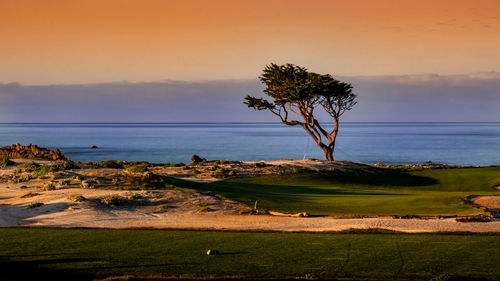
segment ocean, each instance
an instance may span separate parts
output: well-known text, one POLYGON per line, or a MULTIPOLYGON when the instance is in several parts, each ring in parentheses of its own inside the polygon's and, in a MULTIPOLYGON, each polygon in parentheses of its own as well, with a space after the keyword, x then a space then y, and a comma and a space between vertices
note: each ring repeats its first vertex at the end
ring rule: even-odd
MULTIPOLYGON (((0 123, 0 146, 20 143, 26 145, 31 143, 52 149, 58 148, 69 158, 76 161, 96 161, 114 159, 131 161, 170 162, 189 162, 193 153, 208 159, 224 159, 256 161, 261 160, 294 159, 314 158, 323 159, 323 153, 303 130, 299 127, 286 126, 279 123, 0 123), (99 149, 91 149, 94 144, 99 149)), ((335 152, 335 159, 371 164, 381 161, 387 164, 421 163, 428 162, 464 165, 493 165, 500 164, 500 123, 350 123, 346 122, 341 124, 335 152)))

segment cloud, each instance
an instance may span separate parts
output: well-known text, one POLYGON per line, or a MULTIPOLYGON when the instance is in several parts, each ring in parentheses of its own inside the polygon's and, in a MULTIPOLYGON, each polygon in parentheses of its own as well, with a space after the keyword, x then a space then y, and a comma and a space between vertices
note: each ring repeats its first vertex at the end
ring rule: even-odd
MULTIPOLYGON (((243 103, 244 95, 261 95, 263 87, 257 79, 250 80, 186 81, 164 81, 137 83, 125 82, 73 85, 23 85, 16 83, 0 84, 0 122, 248 122, 277 121, 271 114, 248 109, 243 103)), ((344 121, 417 122, 429 122, 500 121, 500 72, 480 72, 461 75, 442 75, 434 74, 387 76, 361 76, 339 77, 339 79, 351 82, 358 97, 359 104, 344 116, 344 121)), ((326 119, 327 115, 321 115, 321 119, 326 119)))

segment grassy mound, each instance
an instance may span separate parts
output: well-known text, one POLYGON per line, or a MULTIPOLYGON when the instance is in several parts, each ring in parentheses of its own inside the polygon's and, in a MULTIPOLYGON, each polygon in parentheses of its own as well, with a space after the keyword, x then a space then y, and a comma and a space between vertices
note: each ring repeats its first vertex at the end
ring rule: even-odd
POLYGON ((292 213, 305 212, 315 215, 330 215, 340 217, 346 217, 362 215, 418 215, 422 216, 449 215, 474 215, 479 214, 483 211, 463 203, 463 198, 472 195, 491 195, 499 192, 492 188, 500 183, 500 167, 409 170, 379 168, 359 169, 318 173, 307 172, 294 174, 269 175, 246 178, 236 178, 207 184, 193 183, 186 183, 178 180, 172 182, 178 186, 196 189, 202 191, 210 191, 244 203, 251 207, 257 199, 261 208, 292 213))

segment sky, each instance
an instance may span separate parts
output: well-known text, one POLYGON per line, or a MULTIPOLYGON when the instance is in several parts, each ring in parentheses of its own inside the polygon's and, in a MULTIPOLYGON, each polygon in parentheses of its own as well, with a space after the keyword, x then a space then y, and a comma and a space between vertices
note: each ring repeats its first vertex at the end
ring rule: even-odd
POLYGON ((498 84, 500 67, 500 0, 393 0, 310 1, 282 0, 250 1, 206 0, 72 0, 0 0, 0 122, 61 121, 155 121, 159 122, 196 121, 273 121, 272 117, 243 109, 241 101, 245 94, 257 94, 263 89, 256 79, 268 63, 294 63, 319 73, 329 73, 353 83, 360 104, 344 118, 355 121, 478 121, 500 121, 500 116, 493 108, 500 108, 498 84))

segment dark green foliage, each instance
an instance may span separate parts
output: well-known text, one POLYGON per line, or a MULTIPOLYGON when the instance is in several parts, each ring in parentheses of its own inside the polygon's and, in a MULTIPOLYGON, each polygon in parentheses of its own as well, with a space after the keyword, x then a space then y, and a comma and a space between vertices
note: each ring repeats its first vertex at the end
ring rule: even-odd
POLYGON ((163 166, 168 167, 181 167, 186 165, 184 163, 180 163, 180 162, 178 163, 166 163, 162 164, 163 166))
POLYGON ((264 162, 254 162, 256 163, 252 163, 251 166, 256 167, 260 167, 258 168, 262 167, 266 167, 268 165, 264 162))
POLYGON ((21 164, 16 167, 18 171, 32 172, 36 170, 40 165, 34 162, 26 162, 21 164))
POLYGON ((149 168, 150 164, 146 162, 147 163, 142 163, 126 164, 125 166, 125 170, 132 172, 141 173, 149 171, 148 166, 149 168))
POLYGON ((16 163, 7 158, 0 158, 0 167, 5 167, 10 166, 15 164, 16 163))
POLYGON ((39 177, 47 175, 47 174, 52 172, 56 172, 59 170, 57 166, 49 165, 44 165, 36 168, 32 173, 34 177, 39 177))
POLYGON ((21 164, 17 166, 17 170, 21 172, 32 172, 33 177, 39 177, 44 176, 51 172, 56 172, 59 170, 57 166, 51 165, 40 165, 34 162, 27 162, 21 164))
POLYGON ((113 160, 105 160, 107 161, 102 161, 97 163, 97 166, 103 168, 114 168, 123 169, 124 167, 123 163, 119 161, 113 160))
POLYGON ((130 200, 137 200, 142 199, 142 196, 141 195, 136 193, 131 193, 133 194, 130 194, 126 197, 130 200))
POLYGON ((221 168, 217 168, 215 171, 214 176, 218 178, 224 178, 226 175, 228 171, 225 169, 221 168))
POLYGON ((257 110, 268 110, 279 118, 285 125, 299 125, 307 132, 325 153, 326 160, 333 160, 333 152, 338 131, 338 124, 340 116, 357 104, 356 95, 352 93, 352 85, 335 79, 329 74, 324 75, 310 72, 305 68, 291 64, 279 65, 273 63, 265 67, 262 74, 259 78, 265 86, 264 92, 272 101, 262 98, 258 98, 247 95, 244 103, 250 108, 257 110), (334 122, 333 129, 328 129, 319 123, 314 112, 317 108, 321 108, 331 116, 334 122))

